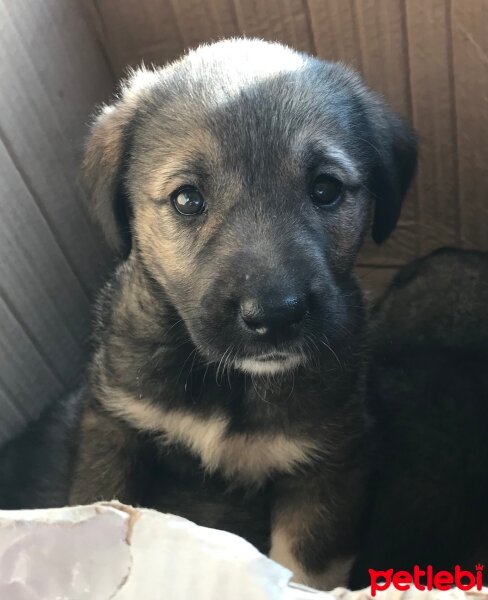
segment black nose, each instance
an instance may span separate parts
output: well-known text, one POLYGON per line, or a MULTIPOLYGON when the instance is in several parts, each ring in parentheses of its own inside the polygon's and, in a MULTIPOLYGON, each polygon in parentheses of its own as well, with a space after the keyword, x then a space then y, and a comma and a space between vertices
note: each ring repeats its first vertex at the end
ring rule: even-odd
POLYGON ((249 297, 242 300, 240 304, 240 316, 247 329, 260 336, 274 335, 279 334, 288 335, 297 331, 306 314, 307 308, 306 297, 297 295, 285 295, 283 296, 271 297, 264 299, 260 299, 249 297))

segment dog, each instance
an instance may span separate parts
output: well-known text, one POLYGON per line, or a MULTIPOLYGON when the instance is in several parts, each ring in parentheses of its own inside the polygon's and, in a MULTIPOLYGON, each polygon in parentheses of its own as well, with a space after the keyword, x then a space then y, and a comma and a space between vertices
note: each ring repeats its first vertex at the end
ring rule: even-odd
POLYGON ((368 511, 366 533, 352 575, 352 584, 356 589, 370 584, 368 569, 413 571, 415 565, 453 573, 456 565, 474 573, 476 564, 488 565, 488 442, 488 253, 444 248, 417 260, 400 270, 373 312, 371 342, 373 351, 368 389, 368 411, 376 421, 377 461, 372 477, 374 488, 372 504, 368 511))
MULTIPOLYGON (((83 392, 61 409, 70 414, 71 430, 56 445, 70 444, 66 470, 71 473, 69 484, 58 483, 51 499, 45 483, 41 497, 25 480, 23 498, 32 504, 82 504, 110 498, 181 515, 201 524, 238 533, 294 572, 297 581, 326 589, 345 583, 357 542, 369 469, 368 422, 364 405, 364 385, 367 362, 365 301, 354 273, 355 257, 372 222, 373 239, 380 244, 392 233, 416 165, 416 140, 411 128, 344 65, 324 62, 276 43, 236 38, 203 46, 164 68, 133 72, 112 105, 104 107, 94 121, 86 144, 83 168, 91 210, 121 261, 99 298, 95 331, 96 346, 83 392)), ((30 446, 49 445, 47 429, 30 446)))

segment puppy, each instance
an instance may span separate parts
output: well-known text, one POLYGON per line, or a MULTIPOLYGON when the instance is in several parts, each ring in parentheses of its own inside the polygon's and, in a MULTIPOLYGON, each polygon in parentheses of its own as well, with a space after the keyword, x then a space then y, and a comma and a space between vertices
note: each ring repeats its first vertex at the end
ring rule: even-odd
POLYGON ((378 461, 374 479, 376 488, 363 547, 352 574, 353 587, 362 587, 369 584, 368 568, 412 571, 415 565, 453 572, 456 563, 473 572, 476 563, 488 564, 488 378, 488 254, 474 251, 461 251, 447 248, 435 252, 403 268, 375 309, 372 340, 374 350, 370 380, 369 409, 377 421, 378 461))
POLYGON ((86 146, 84 169, 91 209, 122 261, 99 299, 95 349, 82 399, 69 495, 71 505, 112 498, 182 515, 201 524, 238 533, 293 571, 298 580, 324 589, 344 582, 356 545, 368 468, 367 430, 363 399, 366 358, 364 339, 366 314, 361 291, 353 272, 356 255, 373 216, 373 238, 381 243, 393 230, 417 160, 414 133, 345 66, 323 62, 277 44, 248 40, 231 40, 202 47, 163 69, 138 71, 127 80, 113 105, 104 108, 95 119, 86 146))

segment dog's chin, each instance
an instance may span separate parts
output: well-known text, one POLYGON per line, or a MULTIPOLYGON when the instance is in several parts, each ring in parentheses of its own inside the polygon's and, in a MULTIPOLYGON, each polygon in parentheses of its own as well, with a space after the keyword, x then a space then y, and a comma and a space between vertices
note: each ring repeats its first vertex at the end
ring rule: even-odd
POLYGON ((299 354, 272 353, 253 357, 238 358, 234 360, 234 368, 248 374, 257 375, 268 375, 268 376, 281 374, 289 372, 295 369, 304 363, 305 357, 299 354))

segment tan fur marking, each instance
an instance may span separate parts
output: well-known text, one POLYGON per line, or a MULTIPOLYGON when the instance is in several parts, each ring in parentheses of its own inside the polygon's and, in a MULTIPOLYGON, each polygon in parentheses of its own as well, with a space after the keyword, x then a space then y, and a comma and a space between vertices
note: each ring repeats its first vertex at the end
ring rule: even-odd
POLYGON ((192 453, 200 458, 205 468, 211 471, 221 470, 226 476, 241 478, 252 483, 260 483, 272 472, 291 472, 303 465, 312 461, 318 454, 318 449, 314 443, 308 440, 294 439, 282 434, 255 435, 235 434, 227 435, 228 421, 225 417, 217 415, 207 419, 200 418, 189 412, 170 410, 155 406, 146 401, 133 398, 120 391, 110 390, 103 399, 104 406, 113 414, 125 420, 140 429, 160 434, 162 443, 180 443, 187 447, 192 453))
MULTIPOLYGON (((198 232, 190 245, 186 236, 182 234, 169 199, 172 192, 184 185, 198 185, 190 173, 183 175, 192 163, 192 159, 204 149, 210 172, 220 172, 221 150, 216 140, 209 132, 202 129, 195 129, 168 142, 165 155, 161 162, 154 166, 143 181, 134 180, 132 191, 134 197, 139 196, 144 200, 135 204, 135 223, 134 232, 141 250, 147 263, 162 266, 164 278, 184 278, 193 264, 195 253, 203 246, 215 227, 215 211, 210 211, 209 216, 201 219, 194 229, 198 232)), ((236 177, 222 175, 226 189, 238 190, 236 177)), ((222 190, 214 192, 218 198, 222 190)))
POLYGON ((182 185, 196 183, 184 179, 180 172, 188 167, 194 157, 199 155, 205 148, 205 159, 213 163, 220 163, 221 149, 216 139, 209 131, 194 128, 189 133, 180 132, 179 137, 168 142, 167 152, 162 163, 154 166, 142 186, 142 192, 152 199, 156 200, 167 197, 177 188, 182 185))
POLYGON ((193 259, 191 248, 184 246, 182 236, 178 240, 176 228, 172 228, 165 218, 169 207, 160 207, 153 203, 136 206, 135 215, 136 226, 134 232, 138 241, 138 245, 147 264, 158 266, 158 271, 164 271, 165 278, 176 280, 184 278, 193 259))
POLYGON ((293 581, 307 586, 309 582, 306 574, 294 555, 291 549, 292 543, 287 530, 279 528, 273 528, 271 540, 271 549, 269 555, 270 558, 293 572, 293 581))
POLYGON ((326 591, 332 590, 338 587, 346 586, 350 570, 353 562, 353 558, 341 559, 333 560, 329 562, 326 569, 321 574, 315 574, 307 573, 296 557, 292 549, 296 540, 291 536, 289 528, 277 526, 273 528, 271 548, 269 555, 271 559, 292 571, 293 575, 292 581, 326 591))

